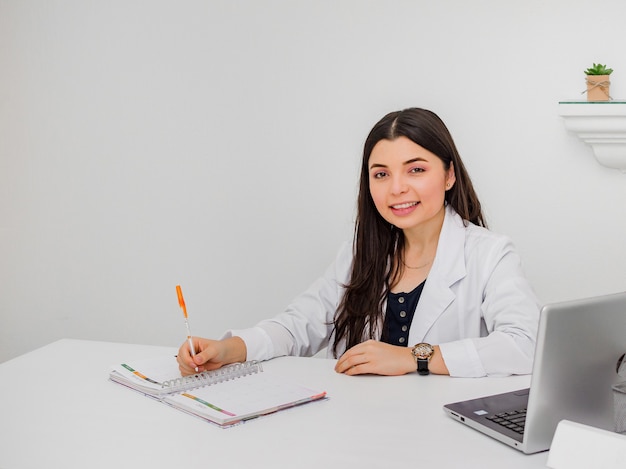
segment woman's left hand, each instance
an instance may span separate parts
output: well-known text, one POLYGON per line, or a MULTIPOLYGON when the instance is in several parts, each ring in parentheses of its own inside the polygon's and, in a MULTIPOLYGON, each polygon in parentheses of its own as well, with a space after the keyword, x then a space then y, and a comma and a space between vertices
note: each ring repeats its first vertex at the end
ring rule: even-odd
POLYGON ((397 346, 382 342, 373 340, 369 340, 353 347, 346 351, 339 359, 335 367, 336 372, 351 375, 368 374, 387 375, 389 376, 400 375, 416 371, 416 363, 411 352, 411 348, 397 346))

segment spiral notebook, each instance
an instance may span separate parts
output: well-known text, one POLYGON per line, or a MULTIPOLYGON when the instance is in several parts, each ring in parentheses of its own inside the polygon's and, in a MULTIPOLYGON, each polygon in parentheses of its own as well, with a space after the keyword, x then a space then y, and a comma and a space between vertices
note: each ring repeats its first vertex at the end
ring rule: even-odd
POLYGON ((264 372, 260 362, 247 362, 230 365, 211 371, 185 377, 181 377, 175 357, 170 356, 159 358, 128 362, 113 366, 109 375, 111 381, 121 384, 187 413, 224 427, 306 403, 326 398, 326 391, 317 391, 301 385, 281 376, 264 372))

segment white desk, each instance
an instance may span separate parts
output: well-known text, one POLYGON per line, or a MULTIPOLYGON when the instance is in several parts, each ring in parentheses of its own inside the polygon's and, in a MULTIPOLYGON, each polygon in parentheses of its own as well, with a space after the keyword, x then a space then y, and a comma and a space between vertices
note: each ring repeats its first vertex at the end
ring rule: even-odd
POLYGON ((328 391, 329 399, 280 412, 228 429, 220 429, 107 380, 110 364, 175 352, 175 348, 72 340, 61 340, 0 365, 0 469, 84 468, 231 468, 257 467, 268 468, 378 468, 401 467, 474 468, 545 468, 547 453, 527 456, 454 421, 444 414, 442 405, 449 402, 528 386, 529 377, 461 379, 439 376, 420 377, 414 374, 397 377, 362 376, 350 377, 334 373, 334 360, 311 358, 280 358, 265 363, 264 369, 287 374, 306 385, 328 391))

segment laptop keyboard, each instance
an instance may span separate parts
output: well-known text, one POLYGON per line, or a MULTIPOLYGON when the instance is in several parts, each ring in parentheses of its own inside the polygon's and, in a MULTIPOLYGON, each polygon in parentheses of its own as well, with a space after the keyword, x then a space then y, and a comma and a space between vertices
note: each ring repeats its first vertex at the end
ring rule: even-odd
POLYGON ((523 434, 524 430, 526 415, 526 408, 521 410, 504 412, 493 415, 486 417, 489 420, 505 427, 520 434, 523 434))

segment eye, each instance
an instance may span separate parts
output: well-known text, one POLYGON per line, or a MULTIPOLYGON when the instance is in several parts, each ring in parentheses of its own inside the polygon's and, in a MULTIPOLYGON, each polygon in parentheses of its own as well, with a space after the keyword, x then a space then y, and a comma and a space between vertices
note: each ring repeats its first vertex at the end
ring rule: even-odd
POLYGON ((381 179, 388 175, 387 174, 385 171, 377 171, 373 173, 372 176, 375 179, 381 179))
POLYGON ((414 174, 416 173, 420 173, 425 171, 425 169, 420 167, 414 167, 409 170, 409 172, 414 174))

